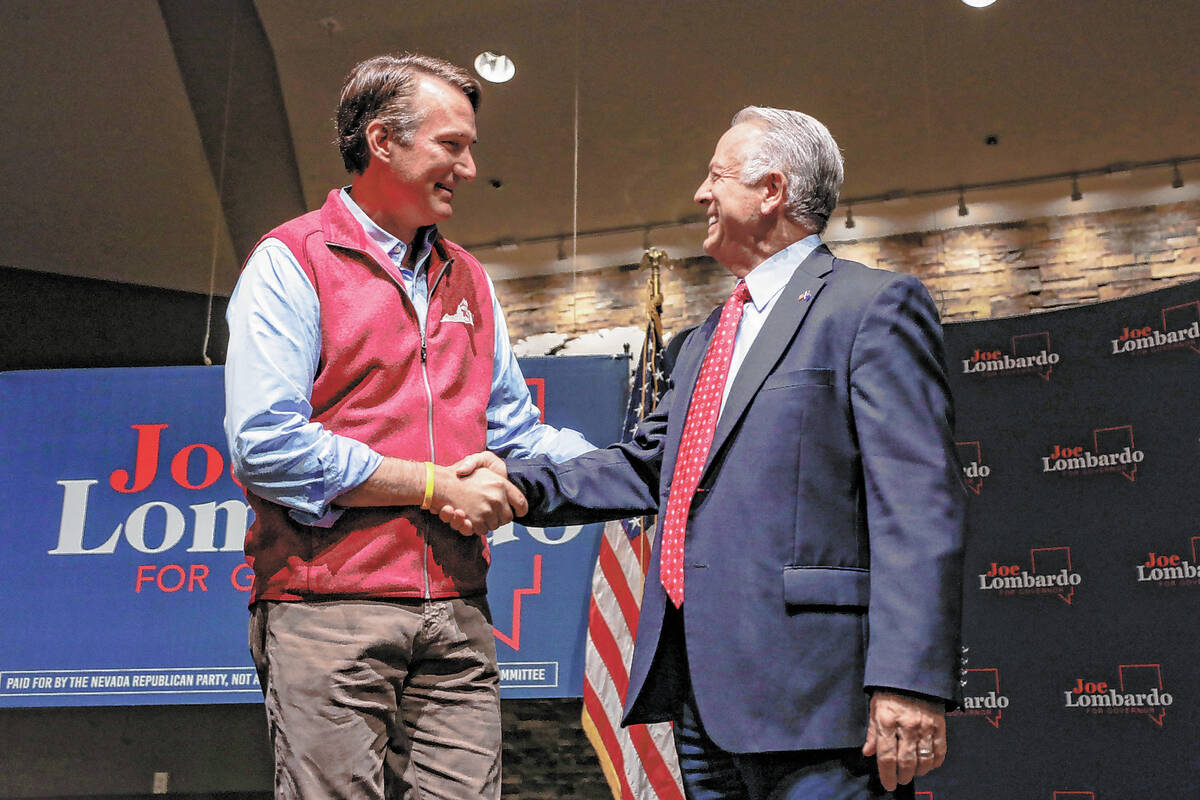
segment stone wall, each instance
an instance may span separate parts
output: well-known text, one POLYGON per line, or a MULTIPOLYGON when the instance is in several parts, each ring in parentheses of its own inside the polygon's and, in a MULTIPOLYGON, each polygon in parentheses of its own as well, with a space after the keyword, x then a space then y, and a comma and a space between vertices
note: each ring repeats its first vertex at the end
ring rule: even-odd
POLYGON ((502 700, 503 738, 502 795, 505 800, 611 800, 611 794, 596 756, 583 731, 581 723, 582 700, 578 698, 502 700))
MULTIPOLYGON (((1126 296, 1200 278, 1200 200, 1178 203, 886 237, 878 239, 829 243, 836 255, 919 276, 939 302, 944 322, 1016 315, 1126 296)), ((575 336, 604 328, 645 325, 645 273, 634 267, 614 267, 572 275, 563 274, 499 281, 497 286, 514 342, 539 333, 557 332, 575 336)), ((664 330, 671 332, 698 323, 727 296, 731 283, 727 272, 708 257, 675 260, 662 276, 664 330)))

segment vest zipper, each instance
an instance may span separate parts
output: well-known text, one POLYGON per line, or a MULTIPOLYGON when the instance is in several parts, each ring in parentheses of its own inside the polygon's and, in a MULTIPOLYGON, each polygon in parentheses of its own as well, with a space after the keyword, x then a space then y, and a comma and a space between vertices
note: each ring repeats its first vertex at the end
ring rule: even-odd
MULTIPOLYGON (((427 400, 427 421, 431 462, 435 460, 435 455, 433 394, 428 374, 428 360, 427 339, 425 326, 420 326, 421 351, 420 353, 422 374, 427 400)), ((428 567, 428 559, 430 546, 427 538, 423 551, 422 567, 424 583, 425 599, 432 599, 432 595, 428 567)), ((452 258, 444 262, 442 267, 429 290, 425 325, 428 325, 428 309, 432 307, 433 293, 441 279, 452 262, 452 258)))
MULTIPOLYGON (((423 326, 420 331, 421 343, 421 361, 422 373, 427 400, 427 419, 430 453, 430 460, 435 461, 433 418, 433 397, 427 369, 427 346, 426 333, 423 326)), ((423 550, 422 568, 423 572, 425 599, 432 599, 429 573, 428 568, 428 558, 430 546, 427 537, 423 550)))

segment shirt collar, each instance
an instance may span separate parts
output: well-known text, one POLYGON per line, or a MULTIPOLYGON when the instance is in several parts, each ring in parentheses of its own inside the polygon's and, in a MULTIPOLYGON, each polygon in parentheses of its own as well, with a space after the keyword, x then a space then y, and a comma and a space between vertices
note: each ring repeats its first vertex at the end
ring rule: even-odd
MULTIPOLYGON (((367 236, 381 247, 383 252, 398 262, 402 260, 407 249, 407 244, 382 228, 365 213, 352 198, 349 191, 351 187, 347 186, 340 191, 340 198, 347 209, 363 229, 367 236)), ((418 229, 417 238, 419 249, 418 265, 423 259, 430 247, 436 232, 436 225, 418 229)))
POLYGON ((779 294, 789 281, 798 267, 821 243, 819 234, 812 234, 775 253, 750 271, 744 279, 750 294, 750 299, 756 310, 761 313, 777 294, 779 294))

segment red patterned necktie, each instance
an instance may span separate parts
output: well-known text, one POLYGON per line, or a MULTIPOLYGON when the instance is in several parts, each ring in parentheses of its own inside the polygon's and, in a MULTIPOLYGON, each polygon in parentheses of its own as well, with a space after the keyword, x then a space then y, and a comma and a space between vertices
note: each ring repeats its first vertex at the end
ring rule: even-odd
POLYGON ((749 292, 744 282, 739 282, 723 307, 715 333, 709 345, 690 401, 675 465, 663 525, 660 571, 660 579, 669 597, 676 607, 680 607, 684 599, 684 578, 683 563, 685 532, 691 504, 713 439, 738 327, 749 292))

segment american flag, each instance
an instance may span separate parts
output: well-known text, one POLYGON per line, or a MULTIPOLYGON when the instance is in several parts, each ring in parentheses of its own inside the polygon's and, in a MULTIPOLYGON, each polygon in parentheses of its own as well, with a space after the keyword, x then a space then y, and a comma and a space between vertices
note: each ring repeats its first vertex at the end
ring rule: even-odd
MULTIPOLYGON (((586 650, 582 725, 596 752, 615 800, 684 800, 670 723, 624 727, 620 725, 643 590, 655 531, 655 517, 642 517, 607 523, 592 581, 586 650)), ((651 305, 651 315, 632 387, 622 437, 630 440, 639 421, 651 411, 667 387, 660 321, 655 305, 651 305)))

